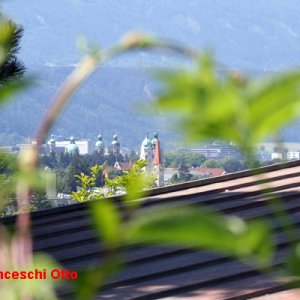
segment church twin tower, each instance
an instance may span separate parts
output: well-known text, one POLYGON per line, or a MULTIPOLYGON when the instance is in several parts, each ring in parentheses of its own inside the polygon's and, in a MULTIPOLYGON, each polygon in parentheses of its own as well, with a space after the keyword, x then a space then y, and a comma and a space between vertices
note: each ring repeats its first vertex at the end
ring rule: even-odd
MULTIPOLYGON (((157 186, 164 186, 164 170, 163 166, 162 153, 159 139, 157 133, 154 133, 153 140, 149 140, 148 133, 147 134, 141 145, 140 152, 140 159, 144 159, 148 162, 146 168, 145 166, 145 171, 149 173, 155 174, 157 178, 156 183, 157 186)), ((101 135, 99 135, 96 142, 95 146, 96 152, 103 154, 107 154, 107 152, 114 154, 120 154, 120 144, 118 140, 117 135, 114 135, 111 143, 111 147, 107 148, 106 149, 101 135)))
MULTIPOLYGON (((164 186, 164 171, 163 164, 162 155, 159 138, 157 133, 154 133, 153 140, 149 140, 148 133, 147 134, 141 145, 140 152, 140 159, 144 159, 148 162, 146 168, 145 166, 145 171, 149 173, 155 174, 157 178, 156 183, 157 186, 164 186)), ((95 147, 97 153, 106 154, 106 151, 115 154, 120 154, 120 144, 118 140, 117 135, 114 135, 111 143, 111 147, 106 149, 101 135, 99 135, 96 142, 95 147)))
POLYGON ((101 135, 98 135, 96 144, 95 145, 95 151, 98 153, 105 155, 112 153, 113 154, 119 154, 120 152, 121 146, 120 148, 120 143, 116 134, 115 134, 111 143, 111 146, 107 148, 106 149, 101 135))

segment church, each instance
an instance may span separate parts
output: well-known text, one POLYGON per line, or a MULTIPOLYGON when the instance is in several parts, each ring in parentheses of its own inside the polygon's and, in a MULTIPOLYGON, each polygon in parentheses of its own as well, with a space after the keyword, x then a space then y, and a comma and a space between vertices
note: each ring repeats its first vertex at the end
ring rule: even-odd
MULTIPOLYGON (((148 133, 142 142, 140 149, 140 159, 146 160, 148 163, 144 170, 150 174, 154 174, 157 178, 156 182, 156 186, 160 187, 164 185, 164 169, 162 155, 162 151, 160 141, 158 137, 158 133, 155 132, 152 139, 149 138, 148 133)), ((98 135, 97 140, 95 144, 95 152, 96 152, 105 156, 111 155, 111 154, 117 157, 120 155, 121 146, 117 136, 115 133, 110 144, 111 145, 106 146, 103 140, 102 135, 98 135)), ((71 137, 69 141, 59 142, 63 144, 65 152, 70 155, 81 154, 80 150, 74 137, 71 137)), ((58 149, 58 143, 52 135, 48 143, 48 153, 55 153, 58 149)), ((121 164, 117 159, 116 163, 121 164)), ((124 168, 121 166, 122 170, 124 168)))
POLYGON ((145 172, 151 173, 156 175, 157 181, 156 179, 156 184, 159 188, 160 187, 164 185, 164 169, 163 165, 162 152, 160 144, 160 141, 158 137, 158 133, 156 132, 155 132, 152 140, 150 140, 147 132, 146 136, 141 145, 140 154, 140 159, 144 159, 148 162, 147 166, 145 168, 145 172))

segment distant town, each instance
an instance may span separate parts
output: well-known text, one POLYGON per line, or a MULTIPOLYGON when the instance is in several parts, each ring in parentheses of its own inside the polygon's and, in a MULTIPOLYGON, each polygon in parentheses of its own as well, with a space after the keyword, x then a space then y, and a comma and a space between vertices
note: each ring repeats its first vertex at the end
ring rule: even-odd
MULTIPOLYGON (((36 194, 33 198, 37 200, 34 209, 42 209, 52 207, 69 205, 76 202, 69 195, 78 189, 78 181, 75 176, 81 173, 88 174, 91 166, 98 164, 106 166, 102 176, 113 178, 129 171, 137 160, 142 159, 148 161, 144 171, 156 177, 155 186, 160 187, 167 185, 194 180, 225 175, 226 174, 289 160, 300 159, 300 143, 263 143, 256 146, 255 162, 250 162, 241 154, 236 146, 231 143, 217 142, 205 143, 198 147, 185 147, 177 148, 163 147, 164 143, 160 140, 157 132, 151 134, 145 133, 145 138, 139 142, 140 146, 138 149, 131 149, 122 145, 122 140, 116 134, 106 141, 100 133, 94 140, 86 139, 78 139, 74 136, 67 138, 60 136, 51 135, 47 141, 43 144, 40 150, 40 166, 45 172, 45 190, 36 194)), ((35 144, 34 140, 30 142, 13 146, 0 146, 0 152, 16 155, 30 148, 35 144)), ((14 214, 16 210, 16 203, 13 199, 6 209, 6 214, 14 214)), ((104 180, 97 183, 103 185, 104 180)))
MULTIPOLYGON (((116 134, 114 135, 110 141, 104 141, 102 135, 100 135, 93 141, 89 139, 77 139, 73 136, 67 139, 66 137, 52 135, 50 139, 41 148, 40 155, 46 155, 54 151, 58 154, 63 153, 70 153, 75 150, 80 155, 90 155, 96 151, 102 153, 105 157, 112 153, 115 154, 128 155, 133 151, 139 156, 141 152, 140 149, 133 150, 121 145, 116 134)), ((276 160, 287 160, 300 159, 300 143, 294 143, 290 142, 286 143, 281 143, 268 142, 257 145, 256 151, 256 158, 262 162, 276 160)), ((234 145, 215 142, 213 143, 208 143, 203 146, 197 147, 191 147, 172 149, 164 149, 167 153, 171 152, 186 153, 198 153, 203 155, 208 160, 219 160, 228 157, 238 159, 242 159, 242 155, 234 145)), ((0 145, 0 151, 3 153, 17 153, 25 151, 33 145, 36 142, 34 140, 28 143, 18 144, 13 146, 9 145, 0 145)))

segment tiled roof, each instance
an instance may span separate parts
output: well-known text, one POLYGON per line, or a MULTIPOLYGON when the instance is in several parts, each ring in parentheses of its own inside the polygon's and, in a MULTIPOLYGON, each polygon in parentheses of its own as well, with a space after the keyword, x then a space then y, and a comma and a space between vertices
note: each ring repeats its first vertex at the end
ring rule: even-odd
MULTIPOLYGON (((159 246, 139 246, 123 249, 123 257, 127 267, 104 285, 99 295, 99 299, 249 299, 269 294, 270 296, 285 289, 283 284, 271 277, 261 273, 252 267, 241 262, 203 250, 199 251, 191 250, 179 247, 175 248, 159 246)), ((275 195, 280 196, 286 209, 296 226, 300 227, 300 161, 294 161, 255 170, 257 176, 253 176, 253 171, 247 171, 155 189, 146 200, 143 209, 155 205, 161 205, 161 209, 167 209, 168 205, 176 203, 180 205, 204 205, 224 213, 237 215, 248 220, 263 217, 269 220, 274 232, 277 248, 277 252, 273 263, 275 268, 282 265, 289 246, 289 242, 284 235, 270 208, 267 204, 271 196, 275 195), (270 183, 274 190, 267 189, 266 182, 270 183)), ((83 203, 32 213, 32 227, 35 251, 45 251, 54 257, 66 268, 75 270, 80 269, 85 269, 102 261, 104 250, 91 225, 88 210, 89 203, 83 203)), ((286 299, 285 294, 278 293, 281 298, 258 298, 261 300, 286 299)), ((14 218, 7 218, 2 221, 7 224, 13 222, 14 218)), ((284 292, 295 296, 299 291, 284 292)))
POLYGON ((225 171, 223 168, 212 168, 202 167, 198 167, 196 168, 190 169, 190 173, 199 173, 210 174, 210 176, 214 176, 212 177, 224 175, 225 171))

